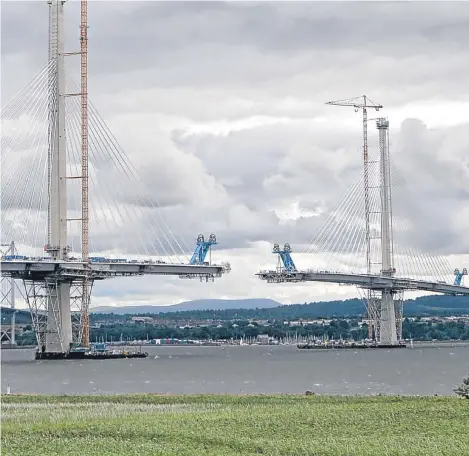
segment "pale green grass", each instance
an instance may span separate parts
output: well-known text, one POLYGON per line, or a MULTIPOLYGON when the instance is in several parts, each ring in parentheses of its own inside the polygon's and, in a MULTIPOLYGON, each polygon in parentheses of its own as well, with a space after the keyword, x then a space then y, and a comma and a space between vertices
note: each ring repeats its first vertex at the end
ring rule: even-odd
POLYGON ((469 455, 469 401, 452 397, 415 398, 411 397, 360 397, 276 396, 173 396, 137 395, 133 396, 86 396, 80 397, 12 396, 2 397, 2 455, 36 456, 71 455, 87 456, 108 455, 142 456, 257 455, 379 456, 384 455, 426 456, 447 455, 462 456, 469 455))

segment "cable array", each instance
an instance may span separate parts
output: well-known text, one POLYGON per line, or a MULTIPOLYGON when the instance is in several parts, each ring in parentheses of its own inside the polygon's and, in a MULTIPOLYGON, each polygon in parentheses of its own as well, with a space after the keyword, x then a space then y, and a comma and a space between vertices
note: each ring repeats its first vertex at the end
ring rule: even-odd
POLYGON ((48 197, 47 156, 49 137, 54 132, 48 131, 49 110, 53 110, 57 102, 49 93, 49 84, 55 83, 55 61, 50 61, 11 101, 1 112, 2 125, 1 146, 1 200, 2 242, 14 240, 18 251, 27 256, 42 256, 43 247, 47 239, 47 213, 48 197))
MULTIPOLYGON (((335 208, 329 214, 313 238, 303 251, 303 253, 314 255, 315 263, 322 269, 334 270, 351 273, 366 273, 366 239, 364 193, 364 174, 362 170, 358 177, 335 208)), ((379 170, 379 165, 375 162, 371 162, 368 175, 369 182, 370 218, 370 232, 375 233, 377 223, 376 216, 380 206, 379 189, 375 183, 379 170)), ((376 243, 371 242, 371 253, 372 263, 376 263, 377 261, 376 243)))
MULTIPOLYGON (((427 254, 412 245, 412 234, 414 237, 418 233, 418 229, 412 221, 407 217, 401 214, 404 212, 401 209, 403 201, 396 201, 393 217, 394 247, 394 262, 396 270, 404 272, 396 274, 416 279, 438 281, 452 283, 454 280, 453 270, 447 258, 441 255, 433 255, 427 254)), ((394 182, 398 181, 395 177, 399 174, 396 166, 391 166, 391 176, 394 182)), ((407 192, 400 192, 403 194, 412 194, 411 188, 401 179, 398 180, 406 187, 407 192)))
MULTIPOLYGON (((356 180, 351 186, 337 206, 331 211, 315 235, 302 252, 313 256, 313 270, 324 270, 348 273, 366 273, 366 251, 367 239, 366 235, 364 194, 365 184, 363 169, 356 180)), ((396 276, 421 280, 440 281, 450 283, 454 280, 453 271, 447 258, 423 253, 409 244, 409 235, 415 228, 410 220, 401 216, 393 215, 392 223, 393 227, 393 253, 396 276)), ((378 159, 372 159, 369 163, 368 171, 370 223, 370 246, 371 274, 380 274, 381 268, 381 201, 380 164, 378 159)), ((395 168, 391 166, 391 181, 396 172, 395 168)), ((393 206, 399 209, 399 200, 393 206)))
MULTIPOLYGON (((103 256, 114 258, 163 260, 167 262, 187 263, 190 249, 184 241, 180 242, 163 219, 159 202, 145 194, 136 169, 94 106, 89 101, 88 124, 89 176, 90 256, 103 256)), ((33 79, 2 111, 2 166, 1 173, 2 221, 2 238, 15 240, 21 254, 32 256, 43 256, 43 247, 47 241, 47 210, 49 202, 49 183, 48 168, 49 140, 55 136, 49 126, 55 124, 50 117, 56 112, 57 100, 51 99, 50 84, 55 84, 56 64, 52 59, 33 79)), ((66 67, 66 134, 67 168, 68 232, 69 244, 72 250, 71 256, 80 257, 81 245, 81 150, 80 146, 81 124, 80 86, 73 77, 70 70, 66 67)))
MULTIPOLYGON (((90 256, 98 256, 164 260, 181 263, 188 262, 187 253, 191 250, 185 242, 180 243, 161 216, 161 206, 157 200, 146 195, 136 169, 92 103, 89 101, 88 124, 89 137, 90 227, 90 256)), ((47 243, 49 191, 48 160, 49 144, 55 133, 51 128, 57 108, 54 92, 48 89, 56 83, 56 61, 51 59, 2 111, 1 168, 2 241, 15 240, 19 252, 31 256, 42 256, 42 248, 47 243)), ((314 255, 314 269, 324 269, 355 273, 365 273, 367 239, 365 226, 364 175, 363 170, 336 207, 329 215, 303 252, 314 255)), ((80 96, 80 85, 73 77, 72 72, 66 67, 66 92, 71 95, 66 98, 67 151, 68 174, 67 197, 69 222, 69 241, 73 255, 80 256, 81 242, 81 195, 80 191, 81 157, 80 139, 81 131, 80 96)), ((453 272, 446 257, 423 254, 406 241, 406 235, 415 228, 407 218, 393 215, 393 236, 394 264, 397 276, 451 282, 453 272)), ((370 254, 373 274, 379 274, 381 269, 380 223, 381 211, 380 165, 378 159, 369 161, 368 178, 370 221, 370 254)), ((392 165, 392 178, 397 172, 392 165)))

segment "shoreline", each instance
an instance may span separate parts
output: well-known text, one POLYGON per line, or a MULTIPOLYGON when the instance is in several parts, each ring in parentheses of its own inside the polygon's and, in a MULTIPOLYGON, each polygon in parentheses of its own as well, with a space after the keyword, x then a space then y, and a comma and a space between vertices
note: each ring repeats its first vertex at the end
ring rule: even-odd
POLYGON ((100 399, 107 399, 136 401, 148 398, 162 398, 192 400, 207 399, 211 398, 215 399, 232 398, 280 398, 285 397, 292 398, 313 397, 328 400, 347 400, 361 399, 365 400, 372 399, 432 399, 439 398, 446 399, 451 398, 461 400, 465 400, 454 393, 450 395, 438 394, 389 394, 381 393, 359 394, 322 394, 307 390, 303 393, 186 393, 161 393, 157 392, 139 393, 127 393, 123 394, 117 393, 66 394, 28 393, 0 393, 1 401, 6 403, 11 402, 18 402, 10 398, 33 399, 46 399, 49 401, 54 402, 59 399, 70 400, 78 400, 92 398, 94 402, 100 402, 100 399))
MULTIPOLYGON (((129 347, 137 348, 152 347, 156 348, 173 347, 191 348, 196 347, 218 347, 222 348, 229 347, 296 347, 296 344, 249 344, 247 343, 242 345, 229 343, 186 344, 119 344, 108 342, 108 346, 129 347)), ((410 349, 416 346, 421 347, 446 347, 469 346, 469 341, 459 340, 453 341, 411 341, 406 341, 406 348, 410 349)), ((31 350, 36 349, 36 346, 0 346, 0 350, 31 350)))

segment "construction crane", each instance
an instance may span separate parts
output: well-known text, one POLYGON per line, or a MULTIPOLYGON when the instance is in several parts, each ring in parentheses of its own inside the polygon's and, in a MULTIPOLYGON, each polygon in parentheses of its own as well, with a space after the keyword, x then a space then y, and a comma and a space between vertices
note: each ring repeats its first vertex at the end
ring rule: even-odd
POLYGON ((454 273, 455 277, 454 285, 461 286, 463 281, 463 277, 466 275, 468 275, 468 272, 466 268, 464 268, 460 273, 459 269, 455 269, 454 273))
POLYGON ((279 258, 279 262, 278 269, 282 269, 289 272, 296 272, 297 270, 292 258, 291 255, 292 250, 290 245, 286 242, 282 251, 278 244, 274 244, 273 248, 272 253, 278 254, 279 258), (281 267, 280 262, 283 264, 283 268, 281 267))
POLYGON ((197 239, 197 243, 196 248, 190 261, 190 264, 195 265, 203 265, 207 254, 211 249, 212 245, 218 244, 217 242, 215 234, 211 234, 208 241, 205 241, 203 235, 200 233, 197 239))
MULTIPOLYGON (((362 96, 348 99, 326 102, 329 105, 353 107, 357 113, 361 108, 363 119, 363 151, 364 173, 364 186, 365 208, 365 226, 367 274, 371 274, 371 248, 370 225, 370 211, 369 188, 369 163, 367 127, 368 121, 367 108, 373 108, 377 111, 384 107, 380 104, 375 103, 365 95, 362 96)), ((370 290, 367 300, 367 311, 369 321, 372 321, 376 312, 371 308, 375 305, 370 290)), ((372 339, 373 326, 369 324, 369 338, 372 339)))
MULTIPOLYGON (((82 215, 81 219, 82 225, 82 258, 85 263, 85 269, 89 259, 88 236, 88 226, 89 222, 88 207, 88 108, 88 93, 87 89, 88 71, 88 44, 87 31, 88 27, 87 10, 87 0, 81 0, 80 46, 81 68, 81 149, 82 155, 81 172, 82 194, 82 215)), ((85 274, 85 280, 83 281, 82 298, 82 315, 83 327, 82 342, 83 346, 88 346, 90 341, 89 326, 89 300, 91 292, 87 274, 85 274)))

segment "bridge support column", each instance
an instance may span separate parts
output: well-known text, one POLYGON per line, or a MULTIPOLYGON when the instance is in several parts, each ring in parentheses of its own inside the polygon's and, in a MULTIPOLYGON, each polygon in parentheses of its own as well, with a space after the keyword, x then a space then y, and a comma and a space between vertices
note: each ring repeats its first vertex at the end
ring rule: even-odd
POLYGON ((396 322, 394 298, 392 292, 389 290, 383 290, 382 293, 381 303, 380 322, 380 333, 379 344, 392 345, 398 345, 396 322))
POLYGON ((54 279, 44 279, 41 281, 24 280, 26 299, 29 307, 36 336, 39 351, 47 353, 65 353, 69 351, 72 340, 72 329, 70 303, 70 284, 67 282, 60 282, 54 279))
POLYGON ((16 326, 15 293, 15 289, 16 285, 14 279, 10 277, 2 277, 0 282, 1 304, 2 306, 9 307, 12 309, 10 324, 11 329, 9 337, 11 345, 16 345, 16 326))
POLYGON ((400 342, 403 338, 402 334, 403 314, 404 295, 404 291, 400 289, 394 296, 394 305, 395 313, 396 327, 397 341, 400 342))
MULTIPOLYGON (((9 336, 11 345, 16 345, 16 323, 15 286, 16 288, 15 280, 11 277, 2 277, 0 281, 1 297, 1 304, 11 307, 12 311, 11 318, 11 331, 9 336)), ((16 255, 16 248, 13 240, 10 244, 1 244, 0 247, 1 256, 12 255, 12 256, 16 255)))
POLYGON ((47 328, 45 336, 45 351, 48 353, 61 353, 69 351, 70 345, 72 342, 72 330, 70 304, 70 284, 66 283, 56 283, 47 285, 47 328))
POLYGON ((70 288, 70 306, 72 313, 72 326, 73 342, 85 346, 89 346, 90 340, 89 313, 89 306, 94 280, 89 278, 82 277, 78 280, 73 281, 70 288))

